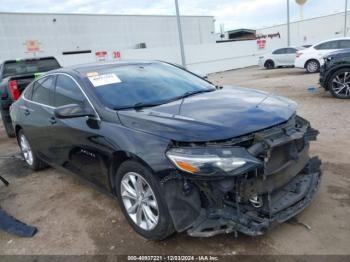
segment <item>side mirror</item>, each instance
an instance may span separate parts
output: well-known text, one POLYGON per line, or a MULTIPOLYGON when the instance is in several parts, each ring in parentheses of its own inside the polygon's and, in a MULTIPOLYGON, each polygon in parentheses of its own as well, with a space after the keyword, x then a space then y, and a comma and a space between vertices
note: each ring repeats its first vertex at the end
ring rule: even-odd
POLYGON ((60 119, 73 118, 80 117, 84 117, 86 116, 91 117, 95 116, 95 112, 89 107, 84 107, 80 105, 76 104, 68 104, 70 105, 66 105, 58 107, 54 110, 54 116, 60 119))

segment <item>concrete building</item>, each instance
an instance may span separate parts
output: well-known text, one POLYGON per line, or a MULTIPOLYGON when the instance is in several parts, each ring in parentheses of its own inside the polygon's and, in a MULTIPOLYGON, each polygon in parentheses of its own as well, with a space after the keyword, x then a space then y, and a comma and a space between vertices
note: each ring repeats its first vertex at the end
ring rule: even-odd
MULTIPOLYGON (((66 64, 81 62, 91 62, 92 56, 101 59, 121 56, 120 50, 143 48, 156 48, 172 46, 179 46, 176 16, 113 15, 67 14, 21 13, 0 13, 0 60, 25 57, 53 55, 66 64)), ((185 45, 195 45, 211 43, 215 43, 214 24, 214 18, 210 16, 182 16, 182 28, 185 45)))

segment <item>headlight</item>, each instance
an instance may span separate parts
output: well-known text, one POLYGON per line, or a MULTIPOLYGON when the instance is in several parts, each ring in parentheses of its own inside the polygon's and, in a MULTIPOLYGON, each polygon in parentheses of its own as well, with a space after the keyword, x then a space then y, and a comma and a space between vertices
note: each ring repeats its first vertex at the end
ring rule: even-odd
POLYGON ((326 61, 331 61, 332 60, 332 56, 326 56, 322 58, 326 61))
POLYGON ((214 148, 210 147, 206 148, 203 147, 199 148, 174 148, 167 151, 166 155, 177 168, 183 171, 194 174, 209 175, 217 173, 224 173, 232 175, 249 171, 263 164, 261 161, 248 153, 246 149, 241 147, 221 148, 214 148))

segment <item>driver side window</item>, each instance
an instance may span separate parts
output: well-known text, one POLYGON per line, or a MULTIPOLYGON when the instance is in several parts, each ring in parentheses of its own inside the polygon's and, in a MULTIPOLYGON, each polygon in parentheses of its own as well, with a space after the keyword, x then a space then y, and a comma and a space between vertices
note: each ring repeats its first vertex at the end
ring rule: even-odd
POLYGON ((58 107, 70 104, 77 104, 85 107, 86 99, 81 90, 73 80, 69 77, 65 75, 58 75, 56 82, 55 92, 55 96, 54 101, 55 107, 58 107))

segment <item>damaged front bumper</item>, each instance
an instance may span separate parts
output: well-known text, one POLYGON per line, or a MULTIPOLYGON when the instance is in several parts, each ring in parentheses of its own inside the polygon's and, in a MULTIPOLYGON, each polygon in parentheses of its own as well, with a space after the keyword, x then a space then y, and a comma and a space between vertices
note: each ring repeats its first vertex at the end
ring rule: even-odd
POLYGON ((209 237, 217 234, 239 232, 253 236, 260 235, 273 227, 290 219, 305 209, 313 198, 319 186, 321 177, 321 162, 317 157, 309 158, 309 141, 316 140, 318 131, 312 129, 307 121, 299 117, 293 117, 285 124, 238 139, 204 145, 213 147, 222 146, 224 142, 226 146, 245 146, 250 154, 260 160, 262 164, 241 173, 222 174, 211 177, 203 176, 193 176, 177 172, 164 179, 162 182, 169 210, 175 227, 178 232, 186 231, 189 235, 199 237, 209 237))

